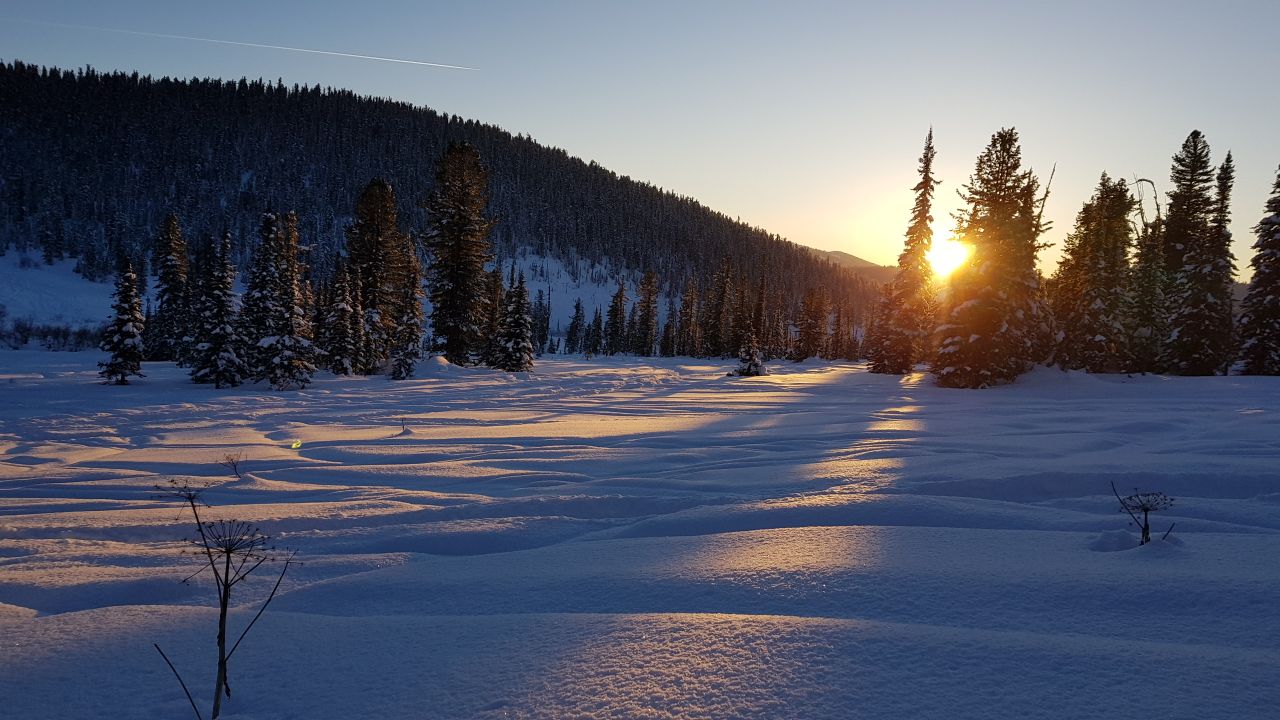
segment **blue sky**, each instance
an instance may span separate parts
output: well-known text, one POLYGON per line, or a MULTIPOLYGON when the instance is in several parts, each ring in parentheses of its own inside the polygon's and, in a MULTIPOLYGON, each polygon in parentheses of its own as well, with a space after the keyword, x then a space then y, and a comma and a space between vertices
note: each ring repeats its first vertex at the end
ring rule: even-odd
MULTIPOLYGON (((1012 124, 1022 133, 1025 160, 1043 174, 1058 165, 1047 215, 1057 224, 1047 239, 1059 244, 1101 173, 1152 178, 1166 191, 1170 158, 1191 129, 1204 131, 1218 161, 1231 148, 1238 166, 1233 226, 1237 264, 1246 269, 1252 234, 1280 162, 1280 94, 1275 87, 1280 1, 1230 0, 1215 2, 921 2, 761 2, 372 2, 335 4, 308 2, 57 2, 0 4, 0 57, 50 65, 132 70, 154 75, 274 78, 402 99, 495 124, 685 195, 795 241, 891 264, 901 248, 921 144, 929 125, 934 126, 942 186, 935 211, 942 229, 977 155, 995 130, 1012 124), (52 22, 327 50, 469 66, 476 70, 445 69, 56 26, 52 22)), ((1043 265, 1056 263, 1056 247, 1042 254, 1043 265)))

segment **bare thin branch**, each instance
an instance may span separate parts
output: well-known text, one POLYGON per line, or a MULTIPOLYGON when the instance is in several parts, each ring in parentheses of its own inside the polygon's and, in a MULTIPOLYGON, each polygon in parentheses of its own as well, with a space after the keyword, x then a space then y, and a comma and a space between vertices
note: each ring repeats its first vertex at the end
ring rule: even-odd
POLYGON ((196 705, 192 696, 185 683, 174 665, 157 644, 152 643, 167 664, 180 684, 198 720, 203 720, 201 713, 196 705))
POLYGON ((227 656, 228 662, 241 642, 261 616, 276 594, 286 572, 293 561, 296 551, 285 560, 284 565, 275 585, 267 598, 254 617, 233 645, 227 656))

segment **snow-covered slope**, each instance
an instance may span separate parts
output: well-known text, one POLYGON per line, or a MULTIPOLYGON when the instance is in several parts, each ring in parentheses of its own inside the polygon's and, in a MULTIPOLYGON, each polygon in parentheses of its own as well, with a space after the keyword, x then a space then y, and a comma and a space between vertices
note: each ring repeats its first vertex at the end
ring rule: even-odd
POLYGON ((62 325, 73 327, 96 327, 106 323, 111 314, 111 284, 88 281, 74 272, 75 260, 56 261, 53 265, 45 265, 36 257, 11 251, 0 257, 0 306, 3 306, 10 321, 14 319, 31 320, 39 324, 62 325))
MULTIPOLYGON (((0 352, 0 706, 14 718, 182 717, 191 710, 151 643, 164 647, 206 708, 213 677, 213 591, 203 576, 182 586, 199 561, 180 552, 191 523, 178 505, 153 498, 152 486, 169 478, 212 481, 209 516, 251 519, 304 559, 232 662, 227 718, 903 718, 1271 718, 1280 702, 1275 595, 1280 569, 1280 385, 1275 378, 1104 377, 1039 369, 1010 387, 980 392, 936 388, 923 376, 875 376, 856 365, 775 363, 768 378, 725 378, 726 364, 544 359, 533 374, 511 375, 426 361, 413 381, 322 376, 302 393, 192 386, 172 365, 147 363, 145 379, 130 387, 100 386, 92 372, 97 353, 0 352), (1170 541, 1139 548, 1111 494, 1109 482, 1176 495, 1174 510, 1156 517, 1157 535, 1176 522, 1170 541), (217 462, 241 451, 243 480, 217 462)), ((274 578, 263 572, 238 590, 237 633, 274 578)))
MULTIPOLYGON (((111 315, 111 283, 90 282, 74 272, 75 261, 65 259, 50 266, 43 264, 37 257, 12 252, 0 257, 0 305, 5 308, 9 323, 18 318, 40 324, 76 327, 96 327, 105 323, 111 315)), ((556 258, 547 258, 522 252, 514 260, 518 272, 525 272, 531 298, 540 290, 550 295, 552 310, 552 335, 561 335, 571 320, 575 300, 581 298, 589 320, 594 308, 606 309, 616 288, 619 276, 627 282, 629 297, 634 300, 639 277, 633 272, 622 272, 581 261, 576 269, 567 268, 556 258)), ((665 318, 666 295, 658 305, 665 318)), ((509 259, 502 262, 504 269, 510 268, 509 259)))

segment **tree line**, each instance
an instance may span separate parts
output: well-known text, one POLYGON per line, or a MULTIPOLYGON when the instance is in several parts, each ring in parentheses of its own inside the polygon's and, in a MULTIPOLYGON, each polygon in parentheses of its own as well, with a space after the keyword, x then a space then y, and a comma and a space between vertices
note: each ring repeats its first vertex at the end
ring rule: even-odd
MULTIPOLYGON (((110 278, 121 255, 128 257, 143 285, 160 272, 160 242, 168 215, 177 215, 189 239, 232 235, 231 261, 242 269, 253 264, 263 212, 292 210, 306 246, 306 272, 318 288, 336 282, 364 179, 379 178, 398 190, 392 204, 403 227, 426 228, 431 210, 419 200, 435 189, 434 163, 451 143, 468 143, 482 155, 489 174, 487 216, 495 221, 489 238, 502 265, 522 253, 559 262, 578 284, 607 285, 653 273, 664 297, 679 296, 690 281, 707 287, 729 257, 735 286, 755 288, 766 278, 792 312, 808 289, 821 286, 860 316, 874 301, 874 287, 809 249, 709 209, 692 199, 624 176, 497 127, 389 99, 364 97, 342 90, 249 80, 151 78, 128 73, 44 68, 17 61, 0 64, 0 237, 0 248, 41 254, 49 263, 72 257, 80 273, 93 280, 110 278)), ((542 320, 549 298, 538 304, 531 274, 536 339, 546 340, 542 320)))
POLYGON ((1238 361, 1244 374, 1280 374, 1280 171, 1255 235, 1252 281, 1237 316, 1232 299, 1234 263, 1228 230, 1235 167, 1231 152, 1215 167, 1206 137, 1193 130, 1173 158, 1167 200, 1150 218, 1131 185, 1104 172, 1091 198, 1084 203, 1067 238, 1062 261, 1052 276, 1044 279, 1035 267, 1040 238, 1047 228, 1042 211, 1049 192, 1030 169, 1022 168, 1020 140, 1014 128, 995 132, 960 193, 966 206, 955 215, 955 234, 973 249, 965 263, 944 281, 933 278, 926 258, 932 242, 931 205, 938 180, 931 174, 935 152, 931 130, 919 163, 920 180, 896 276, 885 287, 864 344, 872 372, 902 374, 927 361, 941 386, 986 387, 1009 382, 1039 363, 1094 372, 1156 372, 1185 375, 1227 374, 1238 361))

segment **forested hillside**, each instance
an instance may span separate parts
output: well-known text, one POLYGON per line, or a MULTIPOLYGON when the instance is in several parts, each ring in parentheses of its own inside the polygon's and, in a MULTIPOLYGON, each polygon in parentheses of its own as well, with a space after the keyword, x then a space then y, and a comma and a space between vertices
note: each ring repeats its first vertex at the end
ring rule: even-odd
POLYGON ((419 204, 431 190, 436 161, 451 141, 467 141, 478 149, 490 175, 490 216, 498 219, 491 236, 500 259, 521 251, 558 260, 572 273, 595 271, 600 277, 574 279, 609 286, 615 274, 654 271, 667 295, 678 294, 689 279, 707 286, 727 256, 740 283, 756 288, 766 273, 772 289, 795 309, 807 288, 821 286, 859 317, 873 293, 855 275, 806 248, 708 209, 693 200, 629 178, 499 128, 390 99, 360 97, 348 91, 247 81, 153 79, 135 74, 61 70, 16 62, 0 64, 0 247, 37 250, 49 257, 76 257, 81 274, 102 280, 114 270, 113 259, 121 249, 145 270, 165 214, 176 213, 189 237, 217 236, 231 230, 235 264, 246 267, 263 211, 296 211, 303 244, 312 247, 311 267, 320 279, 329 275, 360 189, 372 178, 384 178, 396 188, 401 220, 414 232, 426 222, 419 204))

